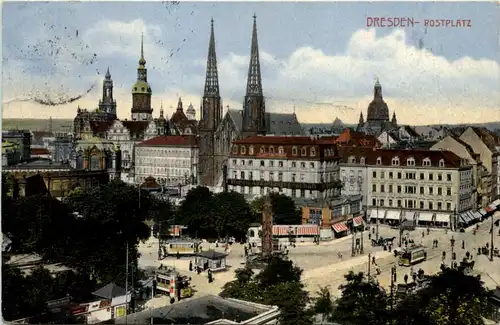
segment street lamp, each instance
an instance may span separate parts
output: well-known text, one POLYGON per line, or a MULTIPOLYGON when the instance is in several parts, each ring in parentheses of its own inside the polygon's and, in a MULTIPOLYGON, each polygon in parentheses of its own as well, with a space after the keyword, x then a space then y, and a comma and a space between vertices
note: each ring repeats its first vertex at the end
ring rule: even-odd
POLYGON ((454 261, 456 256, 455 255, 454 250, 455 240, 453 236, 452 237, 450 240, 451 252, 451 265, 453 268, 454 261))

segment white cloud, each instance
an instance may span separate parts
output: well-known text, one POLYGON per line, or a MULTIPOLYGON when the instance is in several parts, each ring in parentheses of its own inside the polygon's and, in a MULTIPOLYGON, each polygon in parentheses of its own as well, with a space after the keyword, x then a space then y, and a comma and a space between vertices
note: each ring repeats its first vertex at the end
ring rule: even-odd
MULTIPOLYGON (((307 122, 330 122, 337 116, 348 122, 357 122, 360 110, 365 113, 372 96, 374 79, 378 77, 383 86, 384 97, 391 111, 395 110, 400 122, 412 124, 473 122, 500 120, 500 71, 498 62, 484 59, 479 60, 466 57, 452 61, 406 44, 406 36, 403 31, 396 31, 384 37, 377 37, 374 29, 358 31, 352 35, 344 53, 328 54, 319 49, 306 46, 300 47, 288 56, 279 58, 261 48, 260 54, 264 93, 267 99, 267 108, 271 111, 291 111, 295 108, 300 120, 307 122), (343 109, 344 105, 354 109, 343 109)), ((199 59, 189 63, 194 73, 185 73, 178 63, 183 63, 180 57, 166 65, 165 60, 171 60, 169 45, 161 43, 162 27, 155 25, 148 25, 139 19, 128 22, 101 21, 82 34, 83 41, 101 56, 139 58, 140 33, 144 33, 146 58, 150 74, 160 76, 159 80, 169 80, 162 84, 153 84, 153 105, 157 116, 161 100, 166 112, 171 113, 170 105, 175 108, 178 96, 182 96, 186 107, 191 101, 198 110, 205 74, 205 44, 200 45, 199 59)), ((248 55, 218 53, 220 86, 225 105, 240 109, 246 86, 246 79, 249 60, 248 55)), ((96 107, 99 96, 101 77, 91 71, 81 77, 92 82, 99 80, 99 87, 81 101, 53 108, 44 108, 44 116, 73 117, 77 105, 84 107, 96 107)), ((19 117, 19 112, 24 112, 22 116, 39 114, 37 106, 29 102, 5 104, 4 117, 19 117)), ((119 82, 115 81, 115 91, 120 117, 128 117, 131 105, 130 87, 116 87, 119 82)), ((29 75, 24 75, 17 86, 34 82, 29 75)), ((23 65, 22 61, 11 65, 17 69, 16 65, 23 65)), ((10 98, 5 90, 4 99, 10 98)), ((65 78, 75 78, 71 74, 65 78)))

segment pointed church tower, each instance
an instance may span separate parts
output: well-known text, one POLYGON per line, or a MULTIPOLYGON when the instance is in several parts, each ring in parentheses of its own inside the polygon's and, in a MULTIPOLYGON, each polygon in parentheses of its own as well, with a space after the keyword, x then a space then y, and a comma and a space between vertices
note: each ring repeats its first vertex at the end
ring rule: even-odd
POLYGON ((396 126, 397 128, 397 120, 395 111, 394 110, 391 122, 395 128, 396 126))
POLYGON ((215 133, 222 119, 222 102, 219 91, 219 87, 214 30, 214 21, 212 17, 207 60, 206 76, 203 96, 200 108, 199 137, 199 157, 198 176, 199 184, 206 186, 216 186, 222 173, 222 160, 220 153, 216 153, 215 133))
POLYGON ((116 119, 116 102, 113 97, 113 80, 111 79, 111 75, 108 66, 104 81, 103 83, 102 98, 99 102, 99 110, 108 114, 109 119, 116 119))
POLYGON ((132 120, 139 121, 148 121, 152 120, 152 116, 153 110, 151 107, 151 99, 152 91, 150 86, 147 81, 147 76, 146 61, 144 57, 143 41, 143 37, 141 34, 141 56, 139 60, 139 65, 137 71, 137 80, 132 89, 132 120))
POLYGON ((364 117, 362 112, 360 112, 359 123, 358 121, 358 126, 362 126, 364 123, 364 117))
POLYGON ((256 20, 256 16, 254 13, 253 20, 254 18, 253 28, 251 48, 250 61, 248 73, 247 88, 243 106, 243 115, 242 130, 244 136, 257 135, 266 135, 265 108, 265 102, 263 94, 262 85, 260 66, 256 20))

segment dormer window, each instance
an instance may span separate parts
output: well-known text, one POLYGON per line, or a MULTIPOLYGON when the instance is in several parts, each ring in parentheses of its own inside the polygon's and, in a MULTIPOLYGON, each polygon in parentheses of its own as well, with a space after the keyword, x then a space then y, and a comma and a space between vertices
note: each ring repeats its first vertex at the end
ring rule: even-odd
POLYGON ((251 146, 249 148, 249 154, 252 155, 254 154, 254 148, 255 147, 251 146))
POLYGON ((238 146, 234 145, 236 146, 233 146, 233 154, 237 154, 238 152, 238 146))
POLYGON ((360 159, 360 164, 365 164, 365 159, 366 158, 362 157, 360 159))
POLYGON ((415 159, 413 158, 408 158, 407 161, 407 166, 415 166, 415 159))
POLYGON ((297 147, 294 146, 292 149, 292 155, 296 156, 298 154, 298 150, 297 147))
POLYGON ((439 167, 444 167, 445 164, 443 159, 440 159, 439 162, 439 167))
POLYGON ((260 147, 260 151, 258 151, 262 154, 265 153, 265 148, 264 147, 260 147))
POLYGON ((399 166, 399 159, 398 157, 394 157, 391 162, 392 165, 395 166, 399 166))
POLYGON ((382 163, 382 158, 380 157, 378 157, 376 161, 376 165, 381 165, 382 163))
POLYGON ((423 161, 423 166, 431 166, 431 162, 429 158, 425 158, 423 161))
POLYGON ((313 148, 311 148, 310 152, 310 156, 313 157, 317 154, 316 153, 314 146, 313 148))
POLYGON ((349 163, 355 164, 356 162, 356 158, 352 156, 350 157, 349 158, 349 163))
POLYGON ((269 149, 269 153, 275 153, 275 151, 274 147, 270 146, 269 149))
POLYGON ((241 146, 240 150, 241 154, 245 154, 246 152, 246 147, 245 146, 241 146))
POLYGON ((281 145, 278 149, 278 153, 281 154, 285 153, 284 152, 284 149, 281 145))
POLYGON ((304 147, 302 148, 301 149, 301 156, 306 156, 307 152, 306 148, 304 147))

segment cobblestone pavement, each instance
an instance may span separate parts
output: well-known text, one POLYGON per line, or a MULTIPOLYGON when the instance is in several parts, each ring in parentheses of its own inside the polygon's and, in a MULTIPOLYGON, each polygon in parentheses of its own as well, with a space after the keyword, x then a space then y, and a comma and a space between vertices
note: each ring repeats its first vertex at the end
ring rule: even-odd
MULTIPOLYGON (((364 254, 351 257, 351 236, 316 245, 312 244, 300 244, 294 248, 290 248, 289 257, 293 262, 304 270, 303 279, 307 290, 313 295, 317 292, 320 286, 329 286, 335 296, 339 294, 338 288, 344 281, 344 276, 349 270, 368 273, 368 252, 376 258, 377 265, 371 267, 371 275, 375 274, 375 267, 380 267, 381 274, 376 276, 381 285, 387 288, 390 284, 390 268, 398 263, 393 254, 386 251, 379 247, 372 247, 368 240, 368 235, 365 231, 364 238, 364 254), (337 254, 342 253, 342 258, 337 254)), ((492 263, 485 255, 477 256, 477 248, 490 242, 489 230, 491 221, 487 220, 481 224, 478 232, 474 235, 471 227, 463 233, 432 229, 428 236, 425 228, 419 228, 411 232, 405 232, 418 244, 422 244, 428 248, 428 256, 427 260, 414 266, 414 270, 423 269, 425 273, 432 274, 437 272, 442 262, 442 252, 446 251, 446 257, 444 261, 448 266, 451 262, 451 249, 450 240, 453 236, 455 243, 454 249, 458 262, 465 256, 465 252, 469 251, 476 262, 475 273, 482 275, 482 279, 488 287, 494 287, 500 283, 500 258, 496 258, 492 263), (432 241, 438 239, 438 248, 432 248, 432 241), (462 249, 462 241, 465 241, 465 249, 462 249)), ((243 245, 232 244, 226 263, 230 266, 228 271, 214 274, 214 282, 209 285, 205 272, 200 275, 188 271, 189 258, 181 259, 168 258, 161 261, 162 264, 177 268, 181 273, 192 277, 192 285, 197 292, 196 296, 208 294, 218 294, 225 283, 234 279, 234 270, 244 265, 244 252, 243 245)), ((143 254, 138 262, 141 267, 150 266, 159 266, 160 262, 157 259, 158 242, 149 241, 140 245, 139 251, 143 254)), ((398 250, 398 231, 387 226, 379 225, 379 235, 384 237, 395 236, 394 245, 398 250)), ((404 275, 410 273, 410 268, 397 266, 397 281, 402 282, 404 275)), ((216 248, 214 244, 203 243, 202 250, 215 249, 222 252, 222 247, 216 248)), ((495 227, 495 247, 500 247, 499 227, 495 227)), ((496 213, 495 220, 500 219, 500 213, 496 213)))

